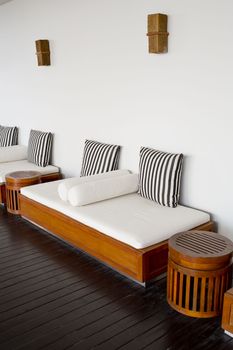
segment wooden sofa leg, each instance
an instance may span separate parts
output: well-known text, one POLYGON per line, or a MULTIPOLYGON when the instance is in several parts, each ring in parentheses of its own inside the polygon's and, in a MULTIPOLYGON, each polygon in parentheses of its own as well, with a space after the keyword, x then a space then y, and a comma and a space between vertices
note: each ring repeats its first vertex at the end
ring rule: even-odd
POLYGON ((5 184, 3 183, 1 184, 0 185, 0 203, 2 204, 6 204, 6 197, 5 184))

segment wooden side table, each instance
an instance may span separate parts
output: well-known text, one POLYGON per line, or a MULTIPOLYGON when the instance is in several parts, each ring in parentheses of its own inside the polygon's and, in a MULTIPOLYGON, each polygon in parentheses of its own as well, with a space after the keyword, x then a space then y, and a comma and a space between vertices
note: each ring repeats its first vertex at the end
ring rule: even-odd
POLYGON ((223 307, 222 322, 222 327, 225 331, 225 333, 226 333, 232 337, 233 337, 233 288, 230 289, 225 292, 224 297, 223 307))
POLYGON ((20 206, 19 197, 20 189, 23 187, 41 183, 41 173, 36 171, 16 171, 18 172, 13 172, 8 174, 5 176, 6 182, 6 199, 7 211, 13 214, 20 214, 20 206))
POLYGON ((174 309, 186 315, 200 318, 217 316, 221 314, 223 298, 225 291, 232 286, 232 259, 233 243, 225 237, 217 233, 202 231, 187 231, 175 235, 169 239, 168 245, 169 251, 167 286, 167 301, 174 309))

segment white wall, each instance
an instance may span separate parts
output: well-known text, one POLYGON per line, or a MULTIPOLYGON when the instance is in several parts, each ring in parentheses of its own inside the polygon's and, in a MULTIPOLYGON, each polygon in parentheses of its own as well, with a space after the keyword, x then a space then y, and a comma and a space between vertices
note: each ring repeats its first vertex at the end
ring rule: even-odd
POLYGON ((232 88, 233 82, 233 23, 232 18, 233 0, 97 0, 15 0, 0 7, 0 83, 1 111, 0 124, 20 126, 21 142, 27 143, 30 128, 53 131, 55 135, 53 160, 67 176, 79 174, 84 140, 88 138, 122 145, 121 167, 137 171, 139 149, 142 145, 173 152, 183 152, 185 156, 182 190, 182 203, 211 212, 219 225, 219 231, 233 238, 233 219, 231 201, 233 193, 232 121, 233 117, 232 88), (148 54, 146 33, 148 13, 166 12, 169 16, 169 53, 162 55, 148 54), (50 39, 53 64, 49 67, 37 67, 34 41, 42 38, 50 39))

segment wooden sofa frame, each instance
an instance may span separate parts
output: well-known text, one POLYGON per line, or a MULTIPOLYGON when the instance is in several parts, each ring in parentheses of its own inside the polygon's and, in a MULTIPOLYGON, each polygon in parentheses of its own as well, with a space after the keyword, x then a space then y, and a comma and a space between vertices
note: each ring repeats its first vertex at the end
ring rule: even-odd
MULTIPOLYGON (((61 179, 61 175, 58 171, 58 173, 54 173, 43 175, 42 174, 41 179, 42 183, 47 182, 53 181, 61 179)), ((0 183, 0 203, 2 204, 6 204, 6 192, 5 183, 3 182, 4 183, 0 183)))
MULTIPOLYGON (((110 237, 65 215, 57 211, 28 198, 20 194, 21 216, 34 223, 40 226, 51 233, 75 247, 82 250, 120 272, 142 283, 146 282, 163 273, 166 272, 168 256, 168 245, 167 240, 143 249, 136 249, 128 245, 110 237)), ((210 221, 192 229, 204 230, 209 231, 213 230, 213 222, 210 221)))

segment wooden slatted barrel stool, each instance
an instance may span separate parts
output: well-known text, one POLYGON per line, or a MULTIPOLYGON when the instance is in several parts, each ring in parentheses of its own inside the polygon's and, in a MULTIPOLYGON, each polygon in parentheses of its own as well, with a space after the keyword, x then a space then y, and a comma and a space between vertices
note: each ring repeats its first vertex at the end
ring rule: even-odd
POLYGON ((232 337, 233 337, 233 288, 232 288, 228 290, 227 290, 224 295, 223 309, 222 316, 222 323, 221 325, 222 327, 225 331, 225 333, 232 337))
POLYGON ((167 300, 171 307, 180 312, 186 315, 196 317, 214 317, 221 314, 224 293, 232 285, 232 259, 233 243, 225 237, 217 233, 202 231, 188 231, 176 234, 170 238, 168 243, 169 251, 167 285, 167 300))
POLYGON ((20 206, 19 197, 20 189, 23 187, 32 185, 37 184, 41 182, 41 173, 36 171, 16 171, 18 172, 13 172, 8 174, 5 176, 6 186, 6 197, 7 211, 13 214, 20 214, 20 206))

